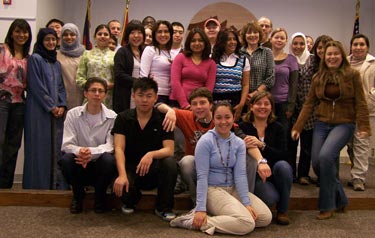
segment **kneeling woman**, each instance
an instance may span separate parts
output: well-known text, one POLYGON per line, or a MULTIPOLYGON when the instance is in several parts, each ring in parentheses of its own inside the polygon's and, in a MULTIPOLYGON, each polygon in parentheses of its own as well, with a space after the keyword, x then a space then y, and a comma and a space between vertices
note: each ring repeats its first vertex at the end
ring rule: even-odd
POLYGON ((277 122, 274 113, 274 101, 272 95, 267 91, 257 93, 251 98, 249 111, 244 117, 239 126, 245 134, 249 135, 245 140, 250 155, 258 161, 258 175, 256 179, 254 194, 263 200, 269 206, 276 204, 277 210, 276 223, 283 225, 289 225, 289 219, 287 214, 290 196, 290 192, 293 180, 292 169, 288 162, 288 158, 286 129, 281 123, 277 122))
POLYGON ((197 144, 195 153, 197 176, 197 193, 196 208, 186 214, 172 220, 170 224, 173 227, 180 227, 190 229, 198 229, 211 235, 216 231, 222 233, 240 235, 248 234, 256 227, 261 227, 268 226, 272 220, 272 215, 267 205, 254 195, 249 192, 246 171, 246 150, 244 142, 230 131, 233 125, 234 119, 233 111, 231 105, 227 102, 220 102, 214 108, 213 113, 213 117, 215 128, 209 131, 201 137, 197 144))

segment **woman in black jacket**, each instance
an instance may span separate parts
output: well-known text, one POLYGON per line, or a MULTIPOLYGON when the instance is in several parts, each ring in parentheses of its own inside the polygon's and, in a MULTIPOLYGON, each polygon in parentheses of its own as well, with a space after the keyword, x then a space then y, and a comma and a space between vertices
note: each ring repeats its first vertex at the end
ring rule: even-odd
POLYGON ((126 45, 122 47, 116 52, 114 60, 114 77, 113 100, 113 110, 118 113, 126 109, 131 108, 131 91, 133 84, 134 79, 139 78, 140 66, 140 62, 141 56, 143 49, 143 45, 145 38, 145 31, 143 25, 136 23, 130 22, 126 27, 125 35, 125 39, 126 45))

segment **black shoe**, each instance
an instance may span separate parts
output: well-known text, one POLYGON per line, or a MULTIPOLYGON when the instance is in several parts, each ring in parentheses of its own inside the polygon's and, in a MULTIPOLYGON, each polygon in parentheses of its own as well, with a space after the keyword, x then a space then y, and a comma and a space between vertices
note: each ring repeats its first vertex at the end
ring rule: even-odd
POLYGON ((95 200, 94 208, 94 212, 100 214, 106 212, 105 202, 104 204, 104 202, 96 201, 95 200))
POLYGON ((77 214, 82 213, 83 209, 83 207, 82 200, 80 200, 73 198, 70 206, 70 212, 73 214, 77 214))

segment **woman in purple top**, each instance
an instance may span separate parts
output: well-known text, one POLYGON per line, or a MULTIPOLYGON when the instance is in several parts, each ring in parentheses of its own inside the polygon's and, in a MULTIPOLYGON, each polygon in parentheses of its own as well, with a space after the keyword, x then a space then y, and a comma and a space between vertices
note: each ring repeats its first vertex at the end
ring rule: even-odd
POLYGON ((216 76, 216 65, 214 61, 210 59, 211 47, 209 40, 201 28, 194 28, 189 34, 185 42, 185 47, 183 52, 176 56, 171 67, 171 91, 170 100, 176 100, 181 108, 186 109, 190 109, 190 105, 188 101, 188 98, 192 90, 201 87, 206 87, 212 92, 214 87, 216 76))
POLYGON ((287 43, 287 38, 288 38, 286 30, 281 28, 278 28, 272 32, 271 37, 271 41, 275 64, 275 85, 271 88, 271 92, 274 97, 275 101, 275 113, 279 122, 287 129, 289 126, 290 119, 293 114, 295 107, 297 92, 298 68, 298 64, 295 56, 286 53, 284 49, 287 43))

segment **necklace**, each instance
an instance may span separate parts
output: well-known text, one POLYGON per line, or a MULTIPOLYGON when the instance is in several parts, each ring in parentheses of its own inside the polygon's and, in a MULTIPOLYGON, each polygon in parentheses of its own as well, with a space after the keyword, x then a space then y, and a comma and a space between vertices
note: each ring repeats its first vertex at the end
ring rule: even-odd
POLYGON ((168 54, 165 53, 165 50, 160 50, 163 55, 168 59, 169 63, 172 63, 173 61, 169 51, 168 52, 167 50, 168 54))
POLYGON ((215 138, 216 138, 216 143, 219 151, 221 162, 223 166, 226 169, 225 176, 226 174, 225 183, 229 182, 228 181, 228 175, 229 169, 228 171, 229 165, 228 167, 230 158, 231 145, 231 141, 230 140, 228 141, 229 147, 228 153, 227 155, 226 162, 224 159, 222 155, 221 149, 219 143, 217 135, 215 138))

